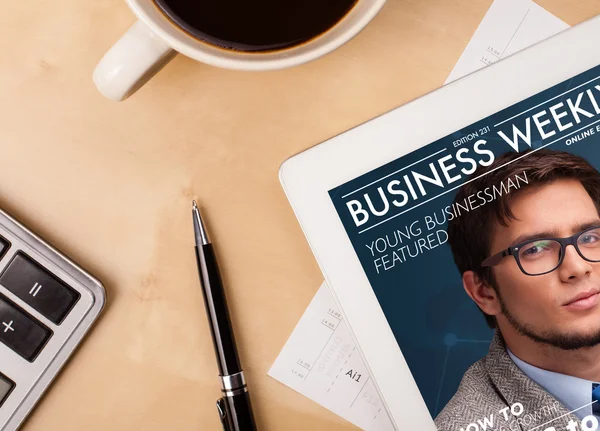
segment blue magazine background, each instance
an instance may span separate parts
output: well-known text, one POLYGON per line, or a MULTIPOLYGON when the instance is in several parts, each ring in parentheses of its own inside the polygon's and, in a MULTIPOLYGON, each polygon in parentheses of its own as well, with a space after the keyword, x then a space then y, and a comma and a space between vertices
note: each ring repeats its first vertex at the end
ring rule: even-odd
MULTIPOLYGON (((394 210, 398 213, 410 210, 384 223, 374 226, 393 215, 393 210, 386 216, 370 218, 364 226, 356 227, 346 204, 351 199, 360 199, 368 192, 373 199, 375 206, 379 205, 377 188, 395 178, 400 179, 411 170, 425 167, 445 154, 455 154, 461 148, 471 148, 478 139, 486 139, 486 149, 492 150, 496 157, 508 151, 515 151, 496 132, 501 131, 512 138, 512 123, 524 129, 519 121, 532 114, 561 102, 588 89, 600 100, 600 68, 596 67, 459 131, 338 187, 329 192, 337 211, 418 386, 433 417, 439 413, 456 391, 464 373, 469 366, 486 355, 494 331, 488 328, 482 314, 465 292, 448 243, 441 245, 378 274, 370 250, 366 245, 414 222, 436 214, 441 218, 443 208, 452 204, 457 190, 452 190, 429 202, 394 210), (456 148, 452 142, 490 126, 489 132, 456 148), (412 164, 444 149, 444 153, 408 168, 412 164), (530 113, 511 119, 530 108, 530 113), (379 183, 375 181, 390 175, 379 183), (574 88, 572 93, 561 95, 574 88)), ((566 140, 600 124, 600 114, 592 118, 582 117, 581 124, 544 140, 532 124, 532 148, 546 147, 552 150, 567 151, 585 157, 596 169, 600 168, 600 131, 580 142, 567 145, 566 140)), ((423 201, 446 191, 424 183, 428 196, 423 201)), ((582 98, 581 108, 597 113, 592 101, 582 98)), ((469 180, 466 176, 458 182, 447 186, 447 190, 454 189, 469 180)), ((424 119, 423 127, 435 122, 435 118, 424 119)), ((530 148, 521 141, 518 150, 523 151, 530 148)), ((576 119, 570 116, 562 118, 563 124, 576 119)), ((447 222, 431 231, 447 229, 447 222)), ((462 101, 457 100, 457 110, 462 101)), ((397 142, 401 148, 404 142, 397 142)))

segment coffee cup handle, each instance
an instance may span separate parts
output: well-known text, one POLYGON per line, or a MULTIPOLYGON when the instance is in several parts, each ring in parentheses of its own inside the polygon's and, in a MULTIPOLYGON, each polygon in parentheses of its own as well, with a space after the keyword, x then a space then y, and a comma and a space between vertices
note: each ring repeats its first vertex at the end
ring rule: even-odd
POLYGON ((134 93, 159 71, 175 56, 176 52, 168 44, 141 21, 137 21, 109 50, 100 61, 93 74, 93 81, 100 92, 108 98, 117 101, 122 101, 134 93))

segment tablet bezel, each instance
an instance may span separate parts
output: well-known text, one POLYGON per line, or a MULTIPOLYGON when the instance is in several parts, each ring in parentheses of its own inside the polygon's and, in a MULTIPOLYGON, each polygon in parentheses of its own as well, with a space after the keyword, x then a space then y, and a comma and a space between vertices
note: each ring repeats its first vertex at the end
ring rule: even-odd
POLYGON ((328 140, 286 160, 280 168, 280 181, 330 288, 350 327, 353 337, 361 348, 363 356, 397 429, 437 430, 358 258, 327 192, 332 189, 521 101, 600 64, 600 53, 597 49, 597 42, 600 38, 600 17, 596 17, 518 53, 328 140))

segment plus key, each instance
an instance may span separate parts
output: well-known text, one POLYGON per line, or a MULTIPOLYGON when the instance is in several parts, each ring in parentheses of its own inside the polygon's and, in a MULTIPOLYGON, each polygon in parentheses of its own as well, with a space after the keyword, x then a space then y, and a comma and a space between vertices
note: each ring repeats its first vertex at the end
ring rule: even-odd
POLYGON ((33 362, 52 334, 50 330, 42 324, 26 313, 4 296, 0 296, 0 342, 28 361, 33 362))

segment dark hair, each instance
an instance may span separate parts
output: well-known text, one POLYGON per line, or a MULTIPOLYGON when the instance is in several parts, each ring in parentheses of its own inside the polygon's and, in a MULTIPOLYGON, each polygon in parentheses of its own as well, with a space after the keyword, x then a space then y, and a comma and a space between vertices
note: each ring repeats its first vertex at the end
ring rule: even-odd
MULTIPOLYGON (((523 177, 525 172, 527 184, 495 198, 482 206, 453 218, 448 225, 448 241, 451 247, 455 263, 461 274, 471 269, 479 279, 498 290, 491 267, 481 267, 482 261, 489 257, 492 233, 496 222, 505 227, 515 218, 511 211, 510 202, 521 192, 533 186, 545 185, 559 179, 575 179, 581 183, 593 201, 600 215, 600 173, 583 158, 566 152, 541 149, 543 150, 529 150, 521 153, 511 152, 500 155, 489 167, 479 167, 471 176, 476 179, 463 185, 459 190, 453 203, 464 203, 468 197, 488 188, 499 187, 501 183, 506 183, 508 178, 523 177)), ((485 315, 488 325, 493 329, 496 325, 493 316, 485 315)))

